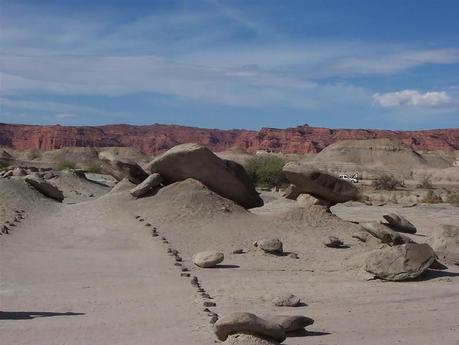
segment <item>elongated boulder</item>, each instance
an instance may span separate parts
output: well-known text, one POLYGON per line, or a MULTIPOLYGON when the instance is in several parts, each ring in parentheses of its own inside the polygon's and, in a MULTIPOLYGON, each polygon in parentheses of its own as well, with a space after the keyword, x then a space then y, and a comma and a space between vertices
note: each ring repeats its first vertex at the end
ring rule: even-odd
POLYGON ((250 208, 262 206, 263 202, 243 167, 239 164, 232 161, 220 159, 208 149, 202 146, 195 144, 183 144, 174 147, 155 159, 147 165, 146 170, 150 173, 159 173, 166 181, 170 183, 184 180, 188 178, 193 178, 200 181, 210 189, 220 195, 226 198, 234 201, 245 208, 250 208))
POLYGON ((204 251, 206 252, 201 252, 194 255, 193 258, 193 263, 198 266, 202 268, 210 268, 214 267, 220 263, 224 260, 224 254, 220 252, 208 251, 204 251))
POLYGON ((295 162, 288 162, 283 168, 283 172, 284 174, 291 184, 296 185, 295 193, 307 193, 319 199, 325 200, 333 204, 346 202, 357 198, 358 194, 357 188, 351 183, 329 173, 307 167, 295 162))
POLYGON ((257 335, 264 337, 271 338, 279 342, 283 342, 286 338, 285 331, 281 325, 261 318, 253 314, 244 312, 230 314, 219 319, 214 325, 214 332, 219 340, 224 341, 230 334, 241 333, 247 333, 257 335))
POLYGON ((371 252, 367 258, 365 265, 365 270, 370 273, 374 274, 377 278, 394 281, 399 281, 416 278, 425 272, 432 264, 435 260, 436 256, 432 248, 427 243, 420 244, 410 243, 397 246, 380 249, 371 252))
POLYGON ((439 258, 442 261, 456 265, 459 265, 459 226, 447 225, 443 225, 441 231, 435 234, 433 238, 433 247, 439 258))
POLYGON ((368 223, 362 223, 360 224, 362 228, 373 236, 377 238, 383 242, 392 246, 397 245, 411 243, 415 242, 407 236, 392 230, 387 226, 378 222, 370 222, 368 223))
POLYGON ((99 153, 99 158, 103 163, 101 166, 102 170, 116 178, 119 182, 124 178, 128 178, 129 181, 135 184, 139 184, 145 180, 149 175, 135 162, 131 160, 127 159, 122 159, 118 157, 110 152, 105 152, 103 151, 99 153))
POLYGON ((268 320, 281 325, 284 328, 285 332, 292 332, 301 330, 308 326, 313 324, 314 320, 308 317, 300 315, 271 315, 264 318, 268 320))
POLYGON ((415 226, 409 221, 404 217, 396 214, 394 213, 389 213, 391 214, 383 215, 383 217, 389 224, 389 225, 393 230, 406 233, 414 234, 417 230, 415 226))
POLYGON ((56 200, 60 202, 64 199, 64 196, 62 191, 61 191, 55 186, 36 175, 27 175, 24 179, 26 183, 27 183, 33 187, 39 192, 48 197, 56 200))
POLYGON ((143 182, 139 184, 129 192, 131 195, 136 198, 140 198, 153 189, 159 186, 163 181, 163 180, 162 176, 156 173, 154 173, 146 178, 143 182))

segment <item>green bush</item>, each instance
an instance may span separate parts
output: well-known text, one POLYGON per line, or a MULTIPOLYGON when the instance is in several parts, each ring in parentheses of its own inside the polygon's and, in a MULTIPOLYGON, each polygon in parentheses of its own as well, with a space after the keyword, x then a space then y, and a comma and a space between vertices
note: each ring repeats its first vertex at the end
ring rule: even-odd
POLYGON ((398 188, 396 187, 402 187, 404 186, 404 182, 396 178, 395 176, 391 175, 383 174, 373 181, 372 185, 375 189, 380 190, 394 190, 398 188))
POLYGON ((55 168, 56 170, 61 171, 67 169, 75 169, 76 167, 75 163, 67 161, 63 161, 63 162, 58 163, 55 168))
POLYGON ((245 167, 246 170, 253 183, 259 186, 263 186, 270 187, 279 186, 286 182, 285 178, 283 174, 282 169, 285 163, 282 159, 276 156, 266 155, 260 156, 255 156, 251 158, 246 162, 245 167))

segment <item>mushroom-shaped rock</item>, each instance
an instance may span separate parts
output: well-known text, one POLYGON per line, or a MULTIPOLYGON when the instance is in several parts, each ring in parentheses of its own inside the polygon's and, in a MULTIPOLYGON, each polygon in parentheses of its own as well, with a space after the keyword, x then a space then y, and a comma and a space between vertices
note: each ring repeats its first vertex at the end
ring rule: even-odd
POLYGON ((261 239, 263 240, 259 240, 254 243, 254 246, 257 247, 263 251, 269 253, 278 254, 282 254, 283 252, 283 243, 278 239, 261 239))
POLYGON ((143 196, 150 191, 156 187, 158 187, 163 181, 163 180, 162 176, 156 173, 154 173, 146 178, 146 179, 130 191, 130 193, 133 197, 138 198, 142 197, 143 196))
POLYGON ((329 173, 307 167, 295 162, 288 162, 283 168, 283 172, 290 183, 296 186, 296 192, 310 194, 317 198, 328 201, 332 204, 341 203, 356 199, 358 195, 358 190, 353 184, 329 173))
POLYGON ((220 263, 224 260, 224 254, 220 252, 210 251, 206 251, 204 252, 200 252, 194 255, 193 258, 193 263, 198 266, 202 268, 210 268, 214 267, 220 263))
POLYGON ((220 159, 207 148, 196 144, 183 144, 174 147, 155 159, 147 165, 146 169, 150 173, 158 173, 162 175, 166 181, 171 183, 185 180, 189 178, 193 178, 199 181, 216 193, 226 198, 234 201, 245 208, 250 208, 262 206, 263 202, 246 172, 241 165, 232 161, 220 159))
POLYGON ((427 243, 420 244, 410 243, 392 247, 388 247, 370 252, 365 264, 365 270, 370 273, 374 274, 377 278, 394 281, 398 281, 416 278, 426 271, 432 264, 435 260, 436 256, 432 248, 427 243))
POLYGON ((308 317, 300 315, 271 315, 264 318, 280 325, 284 328, 285 332, 292 332, 304 329, 306 327, 314 323, 314 320, 308 317))
POLYGON ((459 265, 459 226, 447 225, 443 225, 441 231, 437 233, 433 236, 433 248, 438 255, 440 259, 448 263, 459 265))
POLYGON ((230 334, 241 333, 247 333, 273 339, 279 342, 283 342, 286 338, 285 331, 281 325, 261 318, 253 314, 244 312, 240 312, 238 313, 233 313, 220 318, 214 325, 214 332, 219 340, 224 341, 230 334))
POLYGON ((360 224, 362 228, 373 236, 380 240, 384 243, 391 245, 397 245, 409 243, 415 243, 412 239, 407 236, 392 230, 387 226, 378 222, 371 222, 367 223, 362 223, 360 224))
POLYGON ((273 298, 272 302, 275 306, 284 307, 296 307, 301 305, 301 301, 300 298, 292 294, 286 294, 273 298))
POLYGON ((57 187, 46 181, 38 176, 32 175, 27 175, 24 179, 25 181, 39 192, 48 197, 56 200, 60 202, 64 199, 64 197, 63 192, 58 189, 57 187))
POLYGON ((277 341, 271 339, 250 334, 233 334, 228 336, 227 340, 222 344, 226 345, 279 345, 281 344, 277 341))
POLYGON ((389 213, 391 214, 383 215, 383 217, 389 224, 389 225, 393 230, 406 233, 414 234, 417 230, 415 226, 409 221, 404 217, 396 214, 394 213, 389 213))

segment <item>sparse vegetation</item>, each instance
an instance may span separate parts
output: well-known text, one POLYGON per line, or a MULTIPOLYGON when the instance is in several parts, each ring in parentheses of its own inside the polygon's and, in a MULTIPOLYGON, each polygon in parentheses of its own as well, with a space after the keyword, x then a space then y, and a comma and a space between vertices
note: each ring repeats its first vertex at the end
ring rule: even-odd
POLYGON ((443 203, 443 201, 441 197, 433 192, 432 190, 429 190, 427 194, 421 201, 422 203, 435 204, 439 203, 443 203))
POLYGON ((245 166, 246 171, 252 180, 255 184, 261 186, 270 187, 279 186, 286 182, 282 170, 282 168, 286 162, 277 156, 267 155, 253 157, 248 160, 245 166))
POLYGON ((0 162, 0 171, 6 170, 9 166, 10 165, 5 162, 0 162))
POLYGON ((56 166, 56 170, 63 171, 61 170, 70 169, 75 169, 76 167, 75 163, 67 161, 61 161, 63 162, 59 162, 56 166))
POLYGON ((418 186, 418 188, 429 189, 433 189, 433 186, 431 182, 431 175, 426 175, 428 176, 424 176, 421 182, 418 186))
POLYGON ((404 182, 398 179, 394 176, 393 175, 383 174, 373 181, 372 186, 377 190, 396 190, 398 186, 399 187, 403 187, 404 186, 404 182))

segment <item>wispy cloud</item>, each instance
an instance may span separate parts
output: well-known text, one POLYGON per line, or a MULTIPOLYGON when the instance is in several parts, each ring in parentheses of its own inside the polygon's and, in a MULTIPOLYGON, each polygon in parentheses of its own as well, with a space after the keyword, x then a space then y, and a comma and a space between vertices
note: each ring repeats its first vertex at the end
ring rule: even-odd
POLYGON ((395 107, 404 106, 427 107, 441 107, 453 105, 453 100, 447 92, 443 91, 431 91, 423 93, 416 90, 402 90, 400 91, 379 94, 377 93, 373 95, 374 102, 382 107, 395 107))

